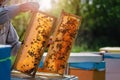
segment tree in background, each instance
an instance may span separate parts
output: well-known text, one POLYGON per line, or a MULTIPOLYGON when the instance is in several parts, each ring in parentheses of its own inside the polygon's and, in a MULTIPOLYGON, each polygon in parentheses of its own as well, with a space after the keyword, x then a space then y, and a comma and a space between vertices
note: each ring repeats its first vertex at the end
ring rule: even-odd
POLYGON ((24 40, 24 35, 26 31, 27 26, 28 27, 30 20, 31 14, 28 12, 24 13, 22 13, 15 17, 12 21, 13 24, 17 32, 21 42, 22 41, 24 40))
POLYGON ((72 13, 79 16, 82 16, 82 24, 81 26, 75 42, 75 46, 79 46, 83 51, 92 50, 92 51, 97 50, 102 47, 109 46, 120 46, 120 37, 119 39, 120 31, 120 25, 119 27, 120 19, 120 0, 61 0, 58 2, 55 1, 57 0, 53 0, 53 7, 54 5, 52 12, 53 14, 58 16, 63 8, 66 12, 72 13))
POLYGON ((119 26, 120 20, 120 5, 119 7, 120 3, 120 0, 86 0, 86 3, 82 4, 81 3, 80 14, 83 18, 81 29, 80 28, 78 39, 81 42, 76 44, 79 44, 81 46, 83 45, 81 44, 86 45, 86 49, 97 50, 101 47, 110 46, 120 46, 120 39, 119 37, 120 33, 119 29, 120 31, 120 24, 119 26))
MULTIPOLYGON (((59 17, 62 10, 64 9, 64 11, 80 16, 82 16, 82 23, 76 39, 75 42, 75 46, 78 46, 80 51, 97 51, 99 48, 107 46, 120 46, 120 37, 119 39, 120 31, 120 25, 119 27, 120 19, 120 0, 50 0, 52 8, 44 12, 46 12, 54 16, 59 17)), ((13 20, 14 25, 20 37, 20 40, 23 35, 23 32, 25 32, 25 27, 29 24, 24 22, 29 21, 29 14, 21 14, 14 19, 13 20), (20 22, 21 20, 22 22, 20 22)), ((40 8, 42 6, 41 4, 40 8)), ((37 0, 40 1, 42 0, 37 0)), ((44 4, 46 3, 41 3, 44 4)), ((22 0, 18 0, 20 1, 22 0)))

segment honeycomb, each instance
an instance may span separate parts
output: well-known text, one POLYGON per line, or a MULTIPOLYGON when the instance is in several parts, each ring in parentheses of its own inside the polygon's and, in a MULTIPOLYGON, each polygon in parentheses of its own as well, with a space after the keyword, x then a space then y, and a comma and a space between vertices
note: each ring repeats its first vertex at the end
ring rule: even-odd
POLYGON ((49 38, 53 25, 54 21, 55 23, 55 18, 46 14, 42 12, 38 12, 32 17, 35 17, 31 19, 31 22, 28 28, 27 27, 26 37, 25 35, 25 40, 22 45, 21 48, 19 55, 17 57, 14 68, 19 71, 26 74, 33 76, 35 76, 35 74, 37 70, 38 66, 43 54, 47 44, 49 40, 49 38))
POLYGON ((76 16, 72 14, 67 13, 63 11, 61 14, 59 21, 59 22, 56 29, 54 34, 53 35, 53 44, 51 44, 48 50, 48 52, 44 62, 43 69, 41 69, 41 71, 46 72, 57 73, 61 75, 63 75, 65 70, 66 66, 70 53, 72 46, 73 43, 77 34, 79 27, 81 23, 81 17, 76 16))

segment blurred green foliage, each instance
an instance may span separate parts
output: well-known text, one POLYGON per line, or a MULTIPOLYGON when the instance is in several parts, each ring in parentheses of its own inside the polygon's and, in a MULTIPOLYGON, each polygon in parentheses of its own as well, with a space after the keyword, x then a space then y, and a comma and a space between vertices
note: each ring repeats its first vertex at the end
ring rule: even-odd
MULTIPOLYGON (((52 9, 51 9, 45 12, 49 12, 48 13, 57 17, 60 16, 61 11, 63 10, 70 13, 80 16, 82 16, 82 23, 79 30, 77 37, 75 41, 75 43, 72 50, 75 51, 98 51, 99 49, 99 48, 107 46, 120 46, 120 37, 119 39, 120 33, 120 0, 56 0, 51 0, 52 5, 52 9)), ((13 19, 13 23, 20 37, 20 40, 23 40, 23 33, 24 33, 29 22, 30 16, 28 13, 22 13, 13 19)))
POLYGON ((19 37, 20 37, 20 41, 23 41, 24 37, 24 33, 25 33, 27 27, 28 27, 30 19, 31 19, 31 14, 28 12, 24 13, 21 13, 18 15, 13 19, 12 20, 13 25, 15 28, 17 32, 19 37))
POLYGON ((120 20, 120 0, 86 0, 86 3, 85 4, 81 4, 80 10, 80 14, 83 18, 83 19, 80 31, 79 32, 79 36, 77 37, 80 42, 79 43, 77 42, 76 44, 80 44, 81 46, 85 44, 87 45, 87 49, 93 50, 97 50, 101 47, 110 46, 120 46, 120 39, 119 37, 120 33, 119 29, 120 31, 120 24, 119 26, 120 20), (92 4, 90 4, 90 1, 92 1, 92 4))

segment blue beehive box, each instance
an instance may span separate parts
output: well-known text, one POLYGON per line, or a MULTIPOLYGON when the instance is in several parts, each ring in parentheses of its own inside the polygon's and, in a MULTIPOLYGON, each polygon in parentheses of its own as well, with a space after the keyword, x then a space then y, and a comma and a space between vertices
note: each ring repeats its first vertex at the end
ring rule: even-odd
POLYGON ((11 51, 11 46, 9 45, 0 45, 0 80, 10 80, 10 74, 11 68, 10 70, 11 66, 11 61, 10 57, 11 51))

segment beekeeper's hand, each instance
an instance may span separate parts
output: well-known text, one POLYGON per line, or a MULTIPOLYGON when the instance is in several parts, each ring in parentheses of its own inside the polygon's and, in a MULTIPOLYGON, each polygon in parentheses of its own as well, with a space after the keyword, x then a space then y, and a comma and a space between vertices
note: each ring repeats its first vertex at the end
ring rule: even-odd
POLYGON ((24 12, 29 11, 35 12, 38 11, 39 7, 39 4, 36 2, 26 2, 28 3, 24 3, 19 5, 20 11, 24 12))

